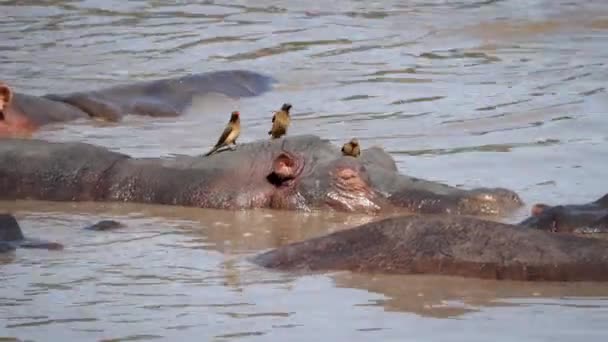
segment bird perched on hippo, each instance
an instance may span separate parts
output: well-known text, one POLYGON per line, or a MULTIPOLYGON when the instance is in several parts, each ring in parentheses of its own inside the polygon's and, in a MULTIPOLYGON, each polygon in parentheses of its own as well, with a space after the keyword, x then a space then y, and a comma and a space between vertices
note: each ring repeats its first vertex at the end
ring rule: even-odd
POLYGON ((240 126, 240 111, 233 111, 231 114, 230 120, 215 145, 205 156, 209 156, 217 151, 222 147, 232 145, 236 146, 236 141, 240 134, 241 127, 240 126))
POLYGON ((288 103, 282 105, 281 110, 274 112, 272 119, 272 125, 271 129, 268 133, 272 139, 277 139, 287 134, 287 131, 291 121, 290 116, 290 112, 292 105, 288 103))

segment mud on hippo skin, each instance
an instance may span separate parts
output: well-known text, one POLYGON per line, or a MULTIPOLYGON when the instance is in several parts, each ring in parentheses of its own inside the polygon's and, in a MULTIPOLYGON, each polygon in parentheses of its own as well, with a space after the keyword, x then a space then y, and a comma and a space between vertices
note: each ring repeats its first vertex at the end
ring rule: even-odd
POLYGON ((520 225, 527 227, 548 231, 555 232, 586 233, 604 233, 608 232, 608 194, 592 202, 584 204, 559 205, 551 206, 544 204, 538 203, 533 206, 531 210, 531 216, 521 222, 520 225))
POLYGON ((265 208, 301 210, 324 209, 373 213, 383 210, 403 210, 425 212, 426 207, 419 204, 435 200, 435 209, 450 213, 485 213, 498 214, 508 207, 519 203, 517 195, 505 189, 505 197, 513 201, 505 204, 488 195, 484 189, 464 190, 438 183, 412 178, 398 173, 393 159, 380 148, 375 147, 362 151, 361 158, 343 157, 339 148, 328 141, 312 135, 302 135, 273 140, 263 140, 239 145, 235 151, 226 151, 207 157, 180 156, 173 158, 147 158, 137 159, 96 146, 80 143, 53 143, 36 140, 0 140, 0 199, 31 199, 65 201, 120 201, 226 209, 265 208), (505 206, 493 211, 483 209, 498 207, 497 203, 505 206))
POLYGON ((59 250, 64 249, 62 245, 58 243, 41 240, 33 238, 26 238, 23 234, 20 226, 14 216, 4 213, 6 214, 0 214, 0 252, 7 252, 19 248, 36 248, 52 250, 59 250))
POLYGON ((296 243, 289 244, 252 257, 251 261, 263 267, 280 270, 328 271, 345 270, 362 272, 396 274, 433 274, 504 280, 551 281, 608 281, 608 241, 565 234, 556 234, 495 222, 468 217, 452 215, 417 215, 390 218, 296 243))

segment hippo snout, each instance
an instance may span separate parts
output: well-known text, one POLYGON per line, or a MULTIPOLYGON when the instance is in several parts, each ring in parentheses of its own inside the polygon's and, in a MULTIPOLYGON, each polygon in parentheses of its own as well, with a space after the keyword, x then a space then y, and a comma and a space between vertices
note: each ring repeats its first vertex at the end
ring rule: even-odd
POLYGON ((516 209, 522 206, 523 202, 518 194, 513 191, 503 188, 479 188, 471 190, 469 195, 464 197, 460 202, 460 214, 479 215, 499 215, 516 209))

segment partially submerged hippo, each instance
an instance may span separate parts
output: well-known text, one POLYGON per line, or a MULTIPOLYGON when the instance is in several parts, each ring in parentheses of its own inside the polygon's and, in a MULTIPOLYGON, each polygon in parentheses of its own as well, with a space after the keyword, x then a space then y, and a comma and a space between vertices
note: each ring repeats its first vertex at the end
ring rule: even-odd
POLYGON ((531 216, 519 224, 523 226, 554 232, 576 232, 585 233, 608 232, 608 194, 590 203, 551 206, 544 204, 536 204, 533 206, 531 216))
POLYGON ((101 220, 103 221, 98 221, 97 223, 87 226, 84 228, 85 230, 100 231, 107 231, 119 229, 125 227, 125 225, 119 222, 112 220, 101 220))
POLYGON ((539 281, 608 281, 608 241, 567 234, 557 234, 500 223, 462 216, 432 215, 390 218, 370 223, 358 227, 287 245, 256 256, 251 260, 257 264, 271 269, 320 271, 343 270, 399 274, 435 274, 482 278, 539 281))
POLYGON ((259 95, 269 90, 275 80, 269 77, 255 72, 241 70, 230 70, 204 73, 117 86, 99 90, 78 92, 67 94, 50 94, 42 96, 33 96, 14 92, 8 85, 0 81, 0 137, 31 132, 43 125, 57 122, 61 122, 83 118, 99 118, 110 121, 117 121, 127 114, 135 114, 162 117, 177 116, 183 113, 191 104, 194 97, 212 93, 218 93, 233 97, 245 97, 259 95))
POLYGON ((119 201, 229 209, 266 208, 305 210, 329 208, 343 211, 375 213, 384 210, 406 210, 410 212, 482 215, 498 215, 523 205, 516 193, 505 189, 481 189, 465 190, 399 174, 392 158, 380 148, 374 147, 364 150, 359 158, 342 156, 339 147, 311 134, 242 144, 234 151, 226 151, 207 157, 180 156, 173 158, 151 158, 137 159, 96 146, 83 143, 54 143, 38 140, 0 139, 0 199, 30 199, 64 201, 119 201))
POLYGON ((21 229, 15 217, 9 214, 0 214, 0 252, 7 252, 19 248, 37 248, 53 250, 58 250, 63 249, 62 245, 58 243, 41 240, 33 238, 26 238, 23 234, 21 229))

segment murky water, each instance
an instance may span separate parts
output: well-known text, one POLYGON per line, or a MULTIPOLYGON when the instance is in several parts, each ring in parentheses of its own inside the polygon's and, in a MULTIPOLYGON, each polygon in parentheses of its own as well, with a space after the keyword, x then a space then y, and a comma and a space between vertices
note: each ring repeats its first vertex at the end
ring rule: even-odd
MULTIPOLYGON (((340 143, 356 135, 364 146, 381 145, 394 155, 403 173, 463 186, 504 186, 518 191, 529 206, 506 221, 514 221, 525 215, 531 202, 589 202, 608 191, 608 179, 605 175, 608 146, 607 86, 608 2, 602 0, 406 1, 129 1, 91 0, 87 1, 0 1, 0 78, 26 93, 66 92, 210 70, 242 68, 266 72, 281 81, 276 90, 260 97, 237 100, 216 96, 203 99, 179 120, 130 117, 120 124, 80 122, 43 129, 37 137, 58 141, 86 141, 137 156, 202 153, 210 147, 233 107, 242 111, 242 142, 265 138, 271 111, 287 100, 295 105, 291 134, 314 133, 340 143)), ((341 273, 310 275, 268 272, 246 262, 245 257, 261 250, 365 222, 369 217, 331 213, 296 214, 272 211, 227 212, 165 207, 27 202, 3 203, 0 207, 16 212, 26 234, 62 242, 68 247, 62 252, 23 250, 0 259, 0 336, 32 340, 150 339, 193 340, 358 340, 569 341, 584 335, 585 340, 605 341, 608 336, 608 286, 595 284, 531 284, 430 277, 386 277, 341 273), (83 232, 82 226, 107 217, 125 222, 129 228, 113 232, 83 232)))

